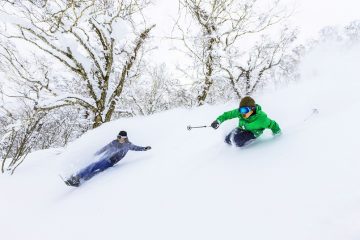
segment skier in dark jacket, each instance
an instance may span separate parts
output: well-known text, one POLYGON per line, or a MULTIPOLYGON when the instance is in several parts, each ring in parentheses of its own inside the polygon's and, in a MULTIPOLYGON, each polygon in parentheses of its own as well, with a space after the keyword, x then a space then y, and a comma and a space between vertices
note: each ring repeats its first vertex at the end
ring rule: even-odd
POLYGON ((273 135, 278 135, 281 131, 279 125, 273 120, 267 117, 266 113, 262 111, 261 106, 255 103, 254 99, 248 96, 246 96, 241 100, 239 108, 224 113, 217 118, 211 125, 215 130, 219 127, 221 123, 227 120, 235 118, 239 119, 238 127, 231 131, 225 138, 225 142, 231 145, 232 144, 238 147, 241 147, 260 136, 266 128, 272 130, 273 135))
POLYGON ((114 140, 105 146, 96 153, 96 155, 102 155, 101 159, 96 162, 91 164, 66 180, 65 179, 65 183, 70 186, 79 186, 82 182, 87 180, 91 178, 96 174, 107 169, 108 168, 114 166, 118 162, 126 155, 129 150, 136 151, 146 151, 151 149, 150 145, 146 147, 141 147, 133 144, 128 140, 126 131, 121 131, 118 135, 116 140, 114 140))

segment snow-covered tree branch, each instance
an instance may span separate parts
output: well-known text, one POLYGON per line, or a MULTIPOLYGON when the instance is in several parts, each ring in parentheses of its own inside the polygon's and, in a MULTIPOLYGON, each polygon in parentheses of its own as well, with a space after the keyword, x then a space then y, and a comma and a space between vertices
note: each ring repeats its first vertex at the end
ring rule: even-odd
MULTIPOLYGON (((154 25, 147 26, 144 22, 138 20, 137 16, 150 2, 143 0, 117 0, 113 1, 101 0, 83 0, 31 1, 25 0, 23 1, 1 1, 9 21, 3 23, 3 27, 12 30, 2 35, 9 41, 19 45, 33 46, 40 51, 34 53, 38 58, 48 59, 42 63, 44 68, 48 70, 46 76, 48 80, 48 89, 52 94, 48 95, 46 101, 38 102, 38 107, 44 109, 51 109, 67 105, 76 105, 84 108, 91 113, 93 128, 111 119, 126 81, 133 75, 129 74, 136 69, 140 49, 144 46, 154 25), (62 79, 61 83, 57 80, 62 79)), ((14 65, 17 75, 21 74, 22 69, 14 65)), ((6 54, 18 57, 14 52, 7 52, 6 54)), ((24 55, 21 59, 27 59, 24 55)))

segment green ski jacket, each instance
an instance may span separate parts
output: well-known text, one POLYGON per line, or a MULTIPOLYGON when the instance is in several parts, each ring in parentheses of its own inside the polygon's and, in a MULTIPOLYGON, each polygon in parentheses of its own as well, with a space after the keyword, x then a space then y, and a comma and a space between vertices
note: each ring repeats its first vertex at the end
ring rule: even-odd
POLYGON ((219 116, 217 119, 218 122, 221 123, 227 120, 235 118, 239 118, 238 128, 241 128, 249 131, 253 133, 256 138, 260 136, 266 128, 267 129, 271 129, 273 134, 278 134, 281 130, 278 124, 273 120, 267 117, 267 114, 261 110, 261 106, 257 104, 256 105, 256 113, 252 115, 248 118, 247 119, 243 117, 240 113, 238 108, 231 111, 226 112, 219 116))

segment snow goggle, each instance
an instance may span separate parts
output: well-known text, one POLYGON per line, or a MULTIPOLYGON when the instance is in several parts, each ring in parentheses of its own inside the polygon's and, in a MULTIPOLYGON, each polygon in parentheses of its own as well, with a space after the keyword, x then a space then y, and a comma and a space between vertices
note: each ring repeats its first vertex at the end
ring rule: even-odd
POLYGON ((249 113, 252 109, 251 107, 241 107, 240 106, 239 111, 241 114, 245 114, 249 113))

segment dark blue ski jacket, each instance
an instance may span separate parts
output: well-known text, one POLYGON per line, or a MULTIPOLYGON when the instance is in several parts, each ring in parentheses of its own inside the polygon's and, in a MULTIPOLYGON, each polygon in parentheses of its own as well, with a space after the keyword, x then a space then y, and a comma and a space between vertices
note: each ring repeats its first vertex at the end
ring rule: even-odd
POLYGON ((129 150, 136 151, 145 151, 146 149, 147 148, 135 145, 128 141, 121 144, 118 140, 114 140, 108 144, 98 151, 96 154, 97 155, 103 154, 105 159, 114 165, 118 162, 126 155, 129 150))

